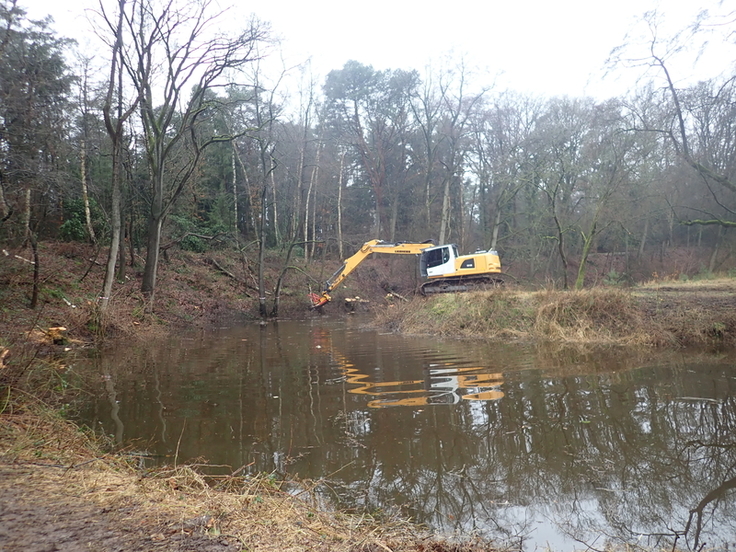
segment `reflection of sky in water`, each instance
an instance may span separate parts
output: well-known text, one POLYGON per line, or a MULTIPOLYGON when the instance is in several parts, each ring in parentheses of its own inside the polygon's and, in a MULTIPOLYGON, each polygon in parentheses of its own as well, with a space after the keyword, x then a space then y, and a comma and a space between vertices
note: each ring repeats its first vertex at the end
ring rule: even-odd
MULTIPOLYGON (((690 510, 712 495, 715 499, 702 505, 703 538, 715 547, 736 532, 734 493, 728 482, 736 475, 736 380, 732 375, 734 363, 725 357, 647 352, 645 358, 623 351, 601 353, 553 352, 529 347, 447 342, 380 334, 344 325, 318 321, 243 328, 218 335, 204 335, 141 351, 110 351, 92 367, 100 373, 99 401, 89 404, 82 417, 133 447, 148 450, 169 462, 175 452, 181 461, 206 456, 211 463, 248 467, 245 472, 270 472, 326 481, 325 496, 341 496, 345 505, 390 509, 396 506, 419 521, 447 531, 477 532, 517 544, 522 536, 525 549, 583 547, 577 539, 602 550, 601 534, 612 535, 613 543, 634 543, 672 548, 648 534, 685 530, 690 510)), ((695 546, 693 530, 677 544, 695 546)))

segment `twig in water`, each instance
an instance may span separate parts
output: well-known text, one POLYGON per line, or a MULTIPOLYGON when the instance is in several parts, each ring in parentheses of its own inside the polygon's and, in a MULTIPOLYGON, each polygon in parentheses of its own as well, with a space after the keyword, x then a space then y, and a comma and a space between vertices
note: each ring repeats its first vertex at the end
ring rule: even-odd
POLYGON ((185 428, 186 424, 186 418, 184 418, 183 423, 182 429, 180 435, 178 439, 177 444, 176 450, 174 458, 174 467, 176 470, 178 460, 178 456, 181 442, 185 428))

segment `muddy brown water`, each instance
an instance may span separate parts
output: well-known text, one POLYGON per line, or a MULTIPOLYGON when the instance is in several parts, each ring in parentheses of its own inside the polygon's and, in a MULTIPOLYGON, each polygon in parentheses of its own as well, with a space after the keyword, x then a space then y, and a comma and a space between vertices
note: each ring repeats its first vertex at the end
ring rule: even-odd
POLYGON ((729 548, 736 544, 736 360, 734 353, 632 351, 612 349, 590 353, 513 344, 491 344, 388 335, 364 328, 360 319, 341 321, 317 319, 220 330, 109 351, 74 368, 95 375, 95 397, 81 408, 81 421, 100 428, 141 457, 141 463, 208 461, 213 472, 264 473, 315 480, 321 496, 343 508, 401 513, 444 533, 478 534, 524 550, 590 548, 601 550, 611 543, 652 547, 729 548))

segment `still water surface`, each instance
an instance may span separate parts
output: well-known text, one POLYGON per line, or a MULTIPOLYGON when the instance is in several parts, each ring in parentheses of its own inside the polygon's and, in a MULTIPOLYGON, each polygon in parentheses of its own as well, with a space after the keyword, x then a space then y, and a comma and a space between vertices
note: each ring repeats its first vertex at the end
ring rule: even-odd
POLYGON ((732 354, 634 352, 614 350, 593 354, 554 351, 516 344, 480 344, 382 334, 362 328, 359 320, 335 321, 317 320, 237 328, 151 343, 146 348, 109 350, 83 369, 97 371, 98 396, 81 411, 84 422, 104 427, 117 441, 172 462, 202 458, 228 472, 246 465, 245 473, 269 472, 326 481, 325 492, 340 499, 342 507, 397 510, 440 531, 480 534, 530 551, 548 546, 558 550, 604 548, 607 542, 670 547, 674 539, 681 547, 725 549, 736 544, 736 360, 732 354))

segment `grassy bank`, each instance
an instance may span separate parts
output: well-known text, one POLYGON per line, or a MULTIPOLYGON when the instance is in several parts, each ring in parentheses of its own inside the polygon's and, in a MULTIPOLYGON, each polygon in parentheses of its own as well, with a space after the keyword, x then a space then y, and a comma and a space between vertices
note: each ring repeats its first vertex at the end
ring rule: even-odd
POLYGON ((0 427, 0 483, 3 506, 23 513, 3 520, 6 527, 0 536, 0 543, 9 550, 20 549, 29 544, 80 548, 142 550, 215 550, 301 551, 305 550, 346 551, 410 550, 414 551, 473 550, 489 549, 477 543, 453 544, 430 539, 420 529, 405 521, 329 512, 319 507, 312 490, 322 482, 300 482, 300 492, 285 492, 283 484, 265 474, 254 477, 244 477, 234 474, 207 481, 195 469, 185 466, 172 466, 154 471, 137 470, 131 457, 107 454, 96 439, 40 404, 28 400, 21 409, 5 408, 0 427))
POLYGON ((717 279, 700 282, 684 283, 668 282, 651 284, 634 288, 596 288, 577 291, 501 289, 463 294, 444 294, 428 298, 419 298, 383 311, 377 317, 377 323, 388 330, 403 333, 492 340, 512 340, 580 344, 668 346, 736 346, 736 281, 729 279, 717 279))

